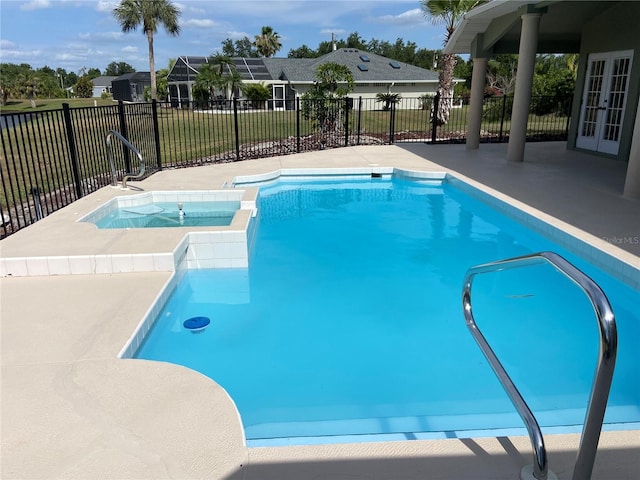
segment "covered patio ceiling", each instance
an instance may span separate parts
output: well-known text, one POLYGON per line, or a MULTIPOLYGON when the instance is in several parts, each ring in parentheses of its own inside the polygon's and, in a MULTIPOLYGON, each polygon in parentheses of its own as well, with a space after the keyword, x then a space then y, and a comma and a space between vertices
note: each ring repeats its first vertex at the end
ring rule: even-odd
POLYGON ((491 54, 518 53, 521 31, 520 16, 525 13, 538 11, 545 12, 540 21, 537 52, 542 53, 578 53, 580 49, 580 42, 584 25, 599 14, 620 2, 613 1, 570 1, 535 1, 513 0, 494 0, 468 12, 455 31, 445 49, 445 53, 465 54, 470 53, 474 56, 482 52, 491 54))

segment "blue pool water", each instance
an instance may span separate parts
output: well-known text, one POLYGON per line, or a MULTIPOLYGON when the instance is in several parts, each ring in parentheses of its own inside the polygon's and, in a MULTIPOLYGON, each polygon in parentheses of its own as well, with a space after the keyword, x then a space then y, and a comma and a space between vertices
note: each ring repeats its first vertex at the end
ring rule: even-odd
MULTIPOLYGON (((277 182, 261 187, 257 235, 249 269, 187 270, 135 357, 177 363, 204 373, 224 387, 238 407, 249 444, 313 442, 315 437, 364 439, 369 435, 386 435, 390 438, 423 438, 476 435, 480 432, 523 428, 520 419, 466 327, 461 308, 462 279, 469 266, 544 250, 558 252, 598 282, 612 303, 618 324, 619 342, 618 361, 605 421, 608 428, 640 421, 640 366, 636 348, 640 344, 639 293, 449 183, 364 178, 336 183, 332 181, 277 182), (206 329, 195 334, 182 326, 187 319, 204 316, 211 320, 206 329)), ((550 266, 544 265, 480 276, 474 282, 474 314, 480 327, 545 430, 577 431, 582 426, 597 355, 598 329, 591 305, 575 285, 550 266)))
POLYGON ((156 202, 139 206, 121 207, 106 215, 96 222, 97 227, 102 229, 135 228, 179 227, 200 226, 229 226, 236 211, 239 207, 239 202, 230 201, 226 202, 217 201, 215 202, 189 202, 182 205, 182 216, 176 202, 156 202))

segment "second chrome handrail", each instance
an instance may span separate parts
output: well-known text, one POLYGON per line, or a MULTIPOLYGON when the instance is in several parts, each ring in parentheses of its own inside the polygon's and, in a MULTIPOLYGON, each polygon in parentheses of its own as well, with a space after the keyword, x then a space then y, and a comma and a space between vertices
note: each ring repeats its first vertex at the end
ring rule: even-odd
POLYGON ((137 174, 128 173, 123 176, 122 185, 123 190, 127 188, 127 181, 130 179, 137 179, 143 177, 145 170, 145 164, 142 156, 138 149, 134 146, 123 136, 115 130, 110 130, 105 138, 110 164, 112 171, 112 186, 117 186, 117 178, 116 169, 111 146, 111 137, 114 136, 122 142, 124 146, 128 148, 135 153, 139 160, 140 170, 137 174))
POLYGON ((533 414, 479 329, 473 316, 471 301, 471 292, 473 280, 476 275, 545 263, 549 263, 579 286, 588 297, 595 311, 600 332, 599 355, 573 475, 573 480, 588 480, 591 476, 613 375, 617 351, 617 330, 613 311, 605 294, 594 281, 562 257, 552 252, 542 252, 534 254, 498 261, 473 267, 468 270, 464 279, 462 299, 465 322, 483 352, 524 422, 529 434, 534 453, 533 476, 539 480, 546 480, 548 476, 548 466, 545 446, 540 428, 533 414))

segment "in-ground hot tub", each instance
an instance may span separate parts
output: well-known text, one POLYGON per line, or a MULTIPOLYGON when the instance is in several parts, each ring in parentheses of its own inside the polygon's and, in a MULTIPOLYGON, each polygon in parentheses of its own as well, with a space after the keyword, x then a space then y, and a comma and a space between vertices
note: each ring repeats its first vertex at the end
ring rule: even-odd
POLYGON ((123 197, 116 197, 82 218, 78 221, 94 224, 101 229, 184 227, 217 226, 229 226, 236 212, 241 209, 255 209, 255 202, 242 202, 244 191, 240 190, 222 190, 218 191, 173 191, 147 192, 142 194, 123 197))

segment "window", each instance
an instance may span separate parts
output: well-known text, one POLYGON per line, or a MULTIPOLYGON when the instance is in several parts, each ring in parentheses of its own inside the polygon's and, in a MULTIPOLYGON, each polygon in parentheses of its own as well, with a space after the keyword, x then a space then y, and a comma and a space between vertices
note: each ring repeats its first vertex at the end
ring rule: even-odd
POLYGON ((394 69, 400 69, 401 67, 399 63, 395 61, 392 61, 388 64, 394 69))
POLYGON ((370 62, 370 59, 368 55, 362 54, 361 56, 360 54, 360 59, 364 62, 370 62))
POLYGON ((358 64, 358 68, 359 70, 364 72, 368 71, 368 66, 365 64, 358 64))

